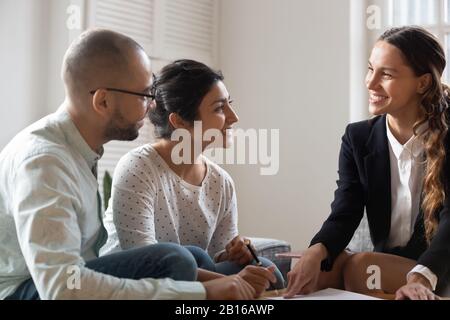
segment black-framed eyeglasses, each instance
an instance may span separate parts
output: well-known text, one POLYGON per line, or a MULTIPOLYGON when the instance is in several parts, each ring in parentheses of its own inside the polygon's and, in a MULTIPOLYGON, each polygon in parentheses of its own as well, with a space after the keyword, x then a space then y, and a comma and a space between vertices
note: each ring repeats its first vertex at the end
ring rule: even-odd
MULTIPOLYGON (((113 88, 101 88, 103 89, 108 91, 112 91, 124 93, 148 98, 150 101, 150 102, 154 100, 155 99, 155 95, 153 93, 149 94, 145 93, 131 91, 123 89, 113 88)), ((90 91, 90 94, 94 95, 96 91, 100 89, 100 88, 95 90, 90 91)))

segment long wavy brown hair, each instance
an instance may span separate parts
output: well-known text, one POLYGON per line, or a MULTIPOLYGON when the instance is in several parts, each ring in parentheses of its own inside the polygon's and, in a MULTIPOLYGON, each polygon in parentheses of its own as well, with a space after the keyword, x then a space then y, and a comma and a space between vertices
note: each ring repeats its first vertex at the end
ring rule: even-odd
POLYGON ((415 25, 389 29, 380 36, 379 40, 385 41, 399 49, 403 54, 406 61, 413 70, 416 76, 427 74, 431 75, 432 80, 430 85, 421 97, 422 117, 415 123, 413 128, 415 134, 422 137, 426 158, 422 192, 423 200, 421 205, 424 215, 425 234, 428 244, 437 230, 438 222, 438 210, 444 203, 446 196, 446 181, 443 181, 446 152, 444 143, 448 129, 447 114, 446 110, 449 104, 449 87, 441 82, 441 77, 446 65, 444 50, 435 36, 424 29, 415 25), (424 123, 428 124, 427 128, 420 133, 417 129, 424 123))

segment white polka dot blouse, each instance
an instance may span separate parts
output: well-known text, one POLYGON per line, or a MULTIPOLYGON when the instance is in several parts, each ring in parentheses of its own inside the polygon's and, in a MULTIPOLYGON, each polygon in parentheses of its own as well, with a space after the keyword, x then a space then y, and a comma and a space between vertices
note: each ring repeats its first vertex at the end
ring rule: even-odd
POLYGON ((111 197, 104 221, 108 234, 108 240, 101 252, 102 255, 125 249, 152 244, 159 242, 171 242, 186 245, 195 245, 206 250, 212 258, 224 248, 227 243, 238 234, 237 225, 237 204, 235 190, 233 181, 226 171, 205 157, 201 157, 207 165, 207 172, 201 186, 194 186, 181 179, 166 163, 151 145, 147 144, 133 150, 121 158, 115 169, 111 197))

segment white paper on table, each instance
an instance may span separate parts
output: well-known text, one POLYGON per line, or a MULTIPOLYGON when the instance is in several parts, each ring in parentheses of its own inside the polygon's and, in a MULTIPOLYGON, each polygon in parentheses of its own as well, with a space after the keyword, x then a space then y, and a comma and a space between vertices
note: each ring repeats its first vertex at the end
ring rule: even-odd
POLYGON ((329 289, 325 289, 306 295, 297 295, 292 298, 286 299, 283 297, 269 297, 266 299, 275 300, 381 300, 381 299, 366 295, 351 292, 332 288, 327 288, 329 289))

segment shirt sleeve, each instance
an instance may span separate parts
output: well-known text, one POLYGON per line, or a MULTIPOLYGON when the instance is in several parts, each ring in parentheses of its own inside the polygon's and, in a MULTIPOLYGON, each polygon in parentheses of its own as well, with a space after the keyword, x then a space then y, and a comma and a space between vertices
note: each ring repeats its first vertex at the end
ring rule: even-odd
POLYGON ((450 270, 450 204, 448 199, 446 199, 445 204, 439 215, 439 222, 437 230, 431 241, 429 246, 420 256, 417 261, 418 264, 425 266, 433 272, 437 277, 439 282, 447 277, 450 270))
POLYGON ((231 180, 228 188, 226 188, 225 195, 228 204, 226 208, 224 208, 224 212, 214 231, 211 241, 210 245, 208 247, 208 254, 215 259, 223 252, 226 245, 231 240, 238 235, 238 220, 237 199, 233 182, 231 180))
POLYGON ((144 170, 142 159, 129 153, 122 158, 117 165, 114 174, 112 192, 112 201, 113 221, 116 228, 121 248, 128 249, 157 243, 155 230, 154 213, 154 202, 156 198, 156 191, 154 186, 151 182, 152 178, 147 166, 144 170))
POLYGON ((437 290, 436 289, 438 279, 436 275, 428 268, 425 266, 418 264, 407 274, 407 279, 414 273, 418 273, 425 277, 430 283, 433 291, 437 290))
POLYGON ((82 205, 79 201, 75 190, 79 190, 74 175, 74 171, 68 168, 67 161, 56 155, 48 155, 36 156, 26 160, 18 167, 12 180, 15 187, 13 202, 13 212, 19 244, 27 266, 41 299, 203 299, 207 296, 204 287, 198 282, 174 281, 170 279, 147 279, 135 280, 118 278, 91 270, 85 267, 85 262, 81 256, 80 251, 82 240, 82 236, 78 223, 76 208, 82 205), (75 266, 79 271, 79 285, 74 288, 68 284, 75 266))

